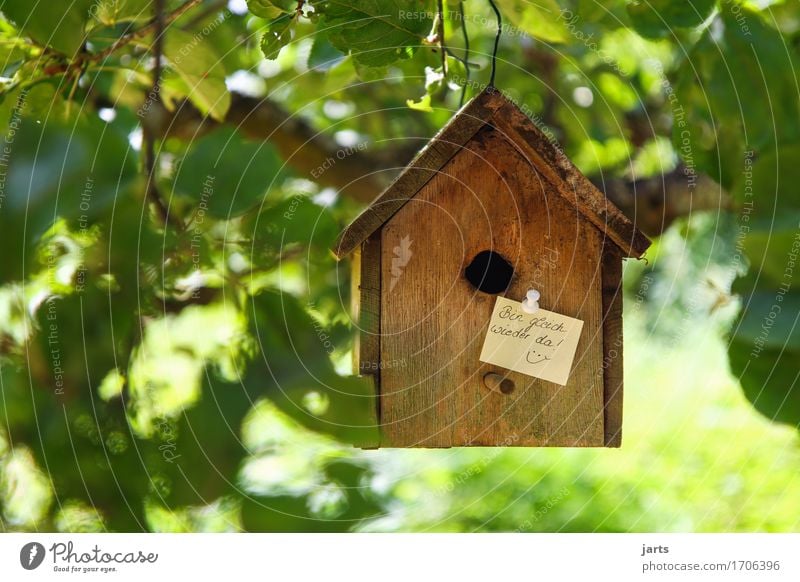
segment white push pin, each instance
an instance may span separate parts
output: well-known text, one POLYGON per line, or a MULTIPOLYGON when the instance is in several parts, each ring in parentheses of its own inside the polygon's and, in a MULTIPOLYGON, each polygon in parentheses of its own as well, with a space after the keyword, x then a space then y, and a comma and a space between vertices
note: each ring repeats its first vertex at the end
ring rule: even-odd
POLYGON ((535 313, 539 308, 538 301, 540 297, 540 292, 534 289, 529 289, 526 294, 526 298, 521 304, 523 311, 529 314, 535 313))

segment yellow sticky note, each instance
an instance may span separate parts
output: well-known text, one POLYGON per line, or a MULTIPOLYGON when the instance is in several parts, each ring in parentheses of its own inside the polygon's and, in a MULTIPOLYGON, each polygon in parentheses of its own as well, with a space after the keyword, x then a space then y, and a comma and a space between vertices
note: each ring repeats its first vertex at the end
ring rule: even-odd
POLYGON ((561 385, 566 385, 571 369, 583 325, 583 321, 560 314, 541 309, 532 314, 526 313, 519 302, 498 296, 487 331, 479 361, 492 364, 561 385))

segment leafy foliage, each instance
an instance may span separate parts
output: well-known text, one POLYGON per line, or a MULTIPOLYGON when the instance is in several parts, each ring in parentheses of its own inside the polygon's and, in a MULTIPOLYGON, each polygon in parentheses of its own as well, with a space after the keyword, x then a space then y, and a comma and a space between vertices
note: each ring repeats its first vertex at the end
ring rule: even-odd
POLYGON ((678 3, 666 0, 650 1, 637 1, 627 3, 627 9, 635 29, 645 37, 659 37, 676 33, 675 29, 696 27, 703 23, 715 8, 716 0, 690 0, 678 3))
POLYGON ((78 52, 86 38, 85 28, 90 16, 90 8, 94 2, 90 0, 78 0, 74 2, 62 3, 55 7, 48 3, 40 2, 31 3, 24 0, 4 0, 1 7, 3 14, 16 25, 21 34, 30 38, 41 46, 48 46, 70 57, 78 52))
POLYGON ((165 39, 164 55, 184 86, 182 91, 201 112, 217 120, 223 120, 230 105, 230 96, 225 85, 225 71, 223 63, 215 50, 196 36, 174 29, 165 39))
POLYGON ((270 144, 245 141, 234 128, 219 128, 199 139, 190 146, 186 155, 177 166, 174 185, 175 190, 191 198, 195 205, 199 204, 205 194, 207 199, 206 206, 212 215, 221 219, 238 215, 260 202, 269 190, 280 187, 279 173, 284 165, 270 144))
MULTIPOLYGON (((496 23, 486 3, 437 2, 248 0, 246 14, 210 1, 168 2, 161 79, 155 79, 156 24, 151 0, 0 2, 0 117, 5 131, 0 158, 0 352, 0 528, 77 530, 337 530, 373 527, 409 490, 380 486, 380 458, 351 448, 375 442, 374 401, 366 382, 348 374, 352 345, 347 267, 336 265, 328 251, 338 232, 389 173, 394 174, 450 117, 463 96, 477 93, 487 81, 496 23)), ((684 314, 723 328, 715 311, 729 309, 738 293, 741 312, 725 320, 730 365, 750 403, 765 416, 794 427, 800 424, 797 268, 800 152, 800 115, 797 84, 798 8, 793 2, 498 0, 504 23, 495 81, 599 184, 677 177, 692 201, 725 199, 711 216, 681 220, 654 245, 652 267, 629 267, 628 281, 656 279, 642 295, 677 323, 670 333, 681 334, 684 314)), ((487 483, 465 486, 462 520, 442 529, 515 529, 516 523, 475 506, 487 483)), ((544 478, 536 495, 525 495, 540 466, 505 491, 524 511, 540 515, 560 492, 557 475, 544 478)), ((578 520, 564 520, 564 529, 626 529, 621 521, 598 525, 578 510, 578 520)), ((515 456, 485 464, 507 474, 515 456)), ((617 507, 626 497, 621 487, 603 501, 617 507)), ((575 488, 603 487, 589 474, 575 488)), ((650 199, 631 206, 647 210, 650 199)))
POLYGON ((430 3, 422 1, 402 2, 395 0, 371 0, 367 2, 354 2, 350 0, 330 0, 319 5, 319 29, 326 31, 333 46, 343 53, 352 55, 355 62, 361 65, 372 66, 383 66, 411 56, 421 43, 423 38, 430 30, 431 24, 430 13, 430 3))

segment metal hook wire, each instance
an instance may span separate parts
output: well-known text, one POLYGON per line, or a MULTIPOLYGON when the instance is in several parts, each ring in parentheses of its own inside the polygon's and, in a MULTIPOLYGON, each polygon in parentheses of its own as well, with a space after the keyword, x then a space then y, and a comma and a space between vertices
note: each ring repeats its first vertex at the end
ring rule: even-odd
POLYGON ((459 9, 461 20, 462 31, 464 40, 464 57, 463 61, 465 69, 465 83, 461 95, 459 108, 463 106, 465 99, 467 88, 470 82, 469 46, 469 38, 464 10, 464 0, 460 0, 459 9))
POLYGON ((494 42, 491 65, 491 72, 489 84, 489 87, 494 87, 495 74, 496 70, 496 64, 499 42, 502 30, 502 18, 500 12, 495 4, 494 0, 488 0, 489 3, 495 14, 497 22, 497 30, 494 42))

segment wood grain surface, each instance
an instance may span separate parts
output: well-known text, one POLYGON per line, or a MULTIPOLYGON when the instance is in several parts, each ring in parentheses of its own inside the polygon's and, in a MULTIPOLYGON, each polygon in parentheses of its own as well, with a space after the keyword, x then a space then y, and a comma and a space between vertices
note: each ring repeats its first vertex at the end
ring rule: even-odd
POLYGON ((533 166, 500 132, 486 125, 422 189, 417 196, 408 201, 381 230, 380 360, 383 366, 380 377, 382 446, 435 447, 478 445, 539 446, 603 446, 605 442, 603 371, 602 274, 600 255, 605 236, 570 203, 554 191, 544 172, 533 166), (520 302, 529 288, 541 290, 540 307, 585 321, 569 382, 565 387, 480 362, 479 356, 496 297, 476 290, 464 277, 464 269, 476 254, 486 249, 498 252, 514 265, 515 274, 505 296, 520 302), (412 257, 389 292, 393 251, 407 235, 412 240, 412 257), (495 372, 513 380, 516 389, 509 395, 487 389, 481 380, 486 372, 495 372))
POLYGON ((623 403, 623 354, 622 257, 614 246, 606 245, 612 247, 607 249, 603 257, 602 273, 603 331, 604 355, 602 373, 604 377, 605 405, 604 421, 605 447, 620 447, 622 439, 623 403))

